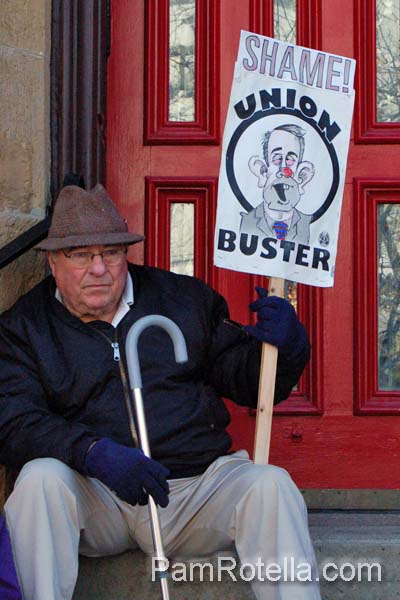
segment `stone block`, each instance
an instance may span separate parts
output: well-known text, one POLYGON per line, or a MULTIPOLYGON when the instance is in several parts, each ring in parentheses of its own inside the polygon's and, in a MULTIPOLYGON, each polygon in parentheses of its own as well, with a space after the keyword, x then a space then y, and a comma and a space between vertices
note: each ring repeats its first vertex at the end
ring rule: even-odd
POLYGON ((400 556, 400 513, 396 511, 318 511, 310 514, 310 529, 318 562, 320 566, 322 596, 324 600, 375 600, 379 599, 396 600, 400 599, 400 577, 398 567, 400 556))
POLYGON ((29 202, 32 192, 32 159, 33 153, 31 144, 25 142, 9 139, 0 132, 0 162, 1 166, 0 175, 0 210, 14 209, 24 212, 28 212, 29 208, 29 202))
MULTIPOLYGON (((28 291, 42 279, 45 273, 45 258, 43 254, 34 250, 30 250, 0 271, 0 312, 2 312, 14 304, 20 296, 28 291)), ((39 218, 10 211, 5 211, 0 214, 0 221, 2 224, 0 231, 0 248, 38 222, 39 218)))
MULTIPOLYGON (((2 99, 2 109, 0 113, 0 130, 2 137, 2 163, 1 171, 7 172, 16 157, 26 165, 26 161, 30 160, 31 181, 28 210, 37 207, 43 207, 48 187, 50 156, 49 110, 49 66, 48 59, 21 53, 15 48, 0 46, 0 70, 2 74, 0 85, 0 95, 2 99), (9 156, 3 152, 11 152, 9 156)), ((28 195, 28 190, 24 188, 24 197, 28 195)))
POLYGON ((398 510, 400 505, 400 489, 304 489, 302 492, 305 502, 309 509, 346 510, 398 510))
MULTIPOLYGON (((81 557, 80 561, 78 582, 72 600, 129 600, 135 598, 142 600, 149 600, 161 598, 159 583, 151 579, 151 561, 140 550, 127 552, 118 556, 94 559, 81 557)), ((189 564, 187 562, 186 580, 179 581, 169 580, 169 588, 171 597, 175 600, 210 600, 220 598, 225 598, 231 600, 253 600, 254 596, 249 583, 241 580, 238 566, 232 573, 236 581, 226 572, 222 573, 219 582, 217 578, 217 559, 212 559, 211 564, 213 568, 213 580, 209 579, 211 571, 208 567, 203 570, 196 566, 193 570, 193 579, 190 575, 189 564)))
POLYGON ((49 53, 50 45, 46 29, 50 27, 51 11, 51 0, 2 0, 1 4, 0 21, 0 34, 2 43, 39 53, 49 53))

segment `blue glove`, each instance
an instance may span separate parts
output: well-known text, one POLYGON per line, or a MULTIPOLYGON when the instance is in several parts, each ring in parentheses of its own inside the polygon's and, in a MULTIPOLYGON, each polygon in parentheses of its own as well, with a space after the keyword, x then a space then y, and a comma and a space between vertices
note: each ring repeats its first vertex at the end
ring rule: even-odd
POLYGON ((285 299, 274 296, 268 296, 268 292, 264 289, 260 287, 256 287, 259 298, 250 304, 250 309, 257 314, 257 323, 253 326, 249 325, 244 327, 245 331, 252 336, 263 342, 271 344, 277 347, 280 353, 289 358, 295 356, 307 346, 307 335, 303 326, 298 319, 296 312, 292 305, 285 299))
POLYGON ((87 475, 98 479, 110 488, 123 500, 132 505, 144 505, 148 503, 148 493, 153 497, 156 503, 162 507, 167 507, 169 500, 168 496, 169 490, 167 479, 169 471, 158 462, 145 456, 141 450, 121 445, 107 438, 101 438, 89 451, 85 460, 85 470, 87 475))

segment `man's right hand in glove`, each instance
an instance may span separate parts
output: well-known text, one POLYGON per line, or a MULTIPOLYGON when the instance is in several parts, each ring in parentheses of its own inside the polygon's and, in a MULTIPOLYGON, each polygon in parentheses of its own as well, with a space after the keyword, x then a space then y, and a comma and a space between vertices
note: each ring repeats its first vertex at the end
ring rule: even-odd
POLYGON ((98 479, 110 488, 123 500, 132 505, 145 505, 148 501, 148 493, 152 496, 157 504, 162 507, 167 507, 169 500, 168 496, 169 490, 167 479, 170 471, 156 461, 145 456, 141 450, 121 445, 107 438, 102 438, 95 443, 88 453, 85 460, 85 475, 98 479))

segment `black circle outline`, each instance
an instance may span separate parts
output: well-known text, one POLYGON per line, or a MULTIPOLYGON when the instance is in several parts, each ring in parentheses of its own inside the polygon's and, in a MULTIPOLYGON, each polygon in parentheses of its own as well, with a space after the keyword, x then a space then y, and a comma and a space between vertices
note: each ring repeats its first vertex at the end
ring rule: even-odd
POLYGON ((332 184, 328 194, 325 200, 318 210, 312 216, 311 223, 315 222, 327 211, 335 196, 339 185, 339 165, 335 149, 332 143, 327 140, 325 132, 321 130, 315 120, 305 115, 298 109, 290 109, 286 107, 278 108, 274 107, 266 110, 260 110, 256 112, 250 117, 241 122, 234 132, 228 146, 226 156, 226 170, 229 183, 233 192, 244 209, 249 212, 255 208, 246 199, 239 187, 234 173, 233 164, 234 155, 237 144, 241 136, 248 127, 257 121, 268 116, 280 114, 284 115, 295 116, 304 121, 315 129, 325 144, 332 162, 333 174, 332 184))

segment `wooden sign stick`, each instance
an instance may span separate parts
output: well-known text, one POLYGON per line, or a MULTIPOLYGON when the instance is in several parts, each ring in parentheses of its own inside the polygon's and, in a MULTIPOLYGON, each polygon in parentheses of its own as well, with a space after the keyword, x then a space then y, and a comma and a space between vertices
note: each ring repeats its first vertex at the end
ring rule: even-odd
MULTIPOLYGON (((269 453, 273 411, 276 372, 278 353, 278 349, 271 344, 263 343, 262 352, 259 384, 257 414, 256 417, 256 426, 254 448, 254 464, 267 464, 269 459, 269 453)), ((284 297, 284 284, 285 280, 280 278, 270 278, 269 289, 269 295, 284 297)))

